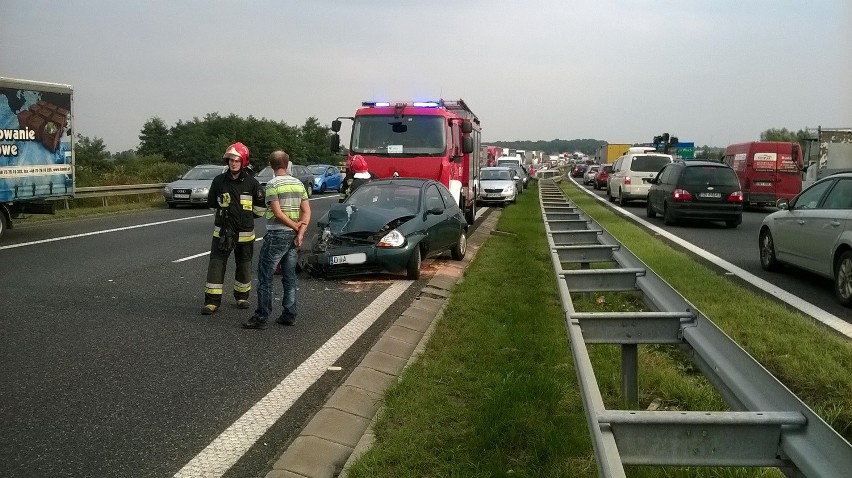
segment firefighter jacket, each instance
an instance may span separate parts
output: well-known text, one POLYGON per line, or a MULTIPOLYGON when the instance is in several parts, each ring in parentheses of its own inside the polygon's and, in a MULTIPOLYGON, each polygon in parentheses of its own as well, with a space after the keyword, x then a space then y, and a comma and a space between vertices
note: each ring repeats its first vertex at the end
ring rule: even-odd
POLYGON ((208 207, 214 211, 214 237, 224 237, 224 230, 227 226, 235 233, 237 241, 241 243, 255 241, 254 219, 263 216, 265 212, 265 200, 263 192, 257 180, 243 169, 235 180, 228 171, 215 177, 212 182, 207 201, 208 207))

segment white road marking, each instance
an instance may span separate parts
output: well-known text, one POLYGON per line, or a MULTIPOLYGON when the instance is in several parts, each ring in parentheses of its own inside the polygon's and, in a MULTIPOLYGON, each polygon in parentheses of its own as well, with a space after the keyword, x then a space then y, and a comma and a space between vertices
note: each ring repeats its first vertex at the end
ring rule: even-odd
POLYGON ((407 280, 401 280, 394 283, 285 378, 271 391, 228 428, 178 472, 173 476, 183 478, 220 477, 238 461, 270 427, 284 415, 300 396, 324 374, 339 358, 414 282, 407 280))
POLYGON ((72 235, 22 243, 15 244, 4 246, 0 246, 0 250, 9 249, 28 246, 58 241, 103 234, 128 230, 165 224, 169 223, 195 219, 210 216, 213 214, 205 214, 203 215, 168 220, 136 225, 91 232, 72 235))

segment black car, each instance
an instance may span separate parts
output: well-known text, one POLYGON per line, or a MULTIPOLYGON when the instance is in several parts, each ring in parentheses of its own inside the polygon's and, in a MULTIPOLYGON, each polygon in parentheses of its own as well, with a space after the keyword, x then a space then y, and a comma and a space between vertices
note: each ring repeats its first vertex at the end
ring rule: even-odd
POLYGON ((571 168, 570 172, 570 176, 573 177, 577 177, 581 178, 584 176, 586 169, 589 166, 585 164, 576 164, 571 168))
POLYGON ((647 217, 652 218, 658 214, 662 215, 666 224, 673 224, 681 220, 724 221, 728 228, 735 228, 742 222, 743 198, 738 179, 733 169, 726 164, 720 162, 691 160, 687 161, 678 160, 664 166, 651 182, 647 200, 647 217))
POLYGON ((440 183, 433 180, 414 178, 388 178, 373 180, 362 185, 342 203, 332 205, 327 213, 317 221, 319 232, 306 251, 301 251, 299 262, 302 269, 317 277, 383 272, 395 273, 404 271, 409 279, 419 279, 422 259, 450 250, 453 260, 463 260, 467 246, 467 223, 452 194, 440 183))
MULTIPOLYGON (((306 166, 294 164, 290 164, 290 175, 300 180, 303 184, 307 192, 308 197, 312 196, 314 176, 306 166)), ((268 166, 255 175, 255 177, 260 184, 262 188, 265 188, 266 184, 274 175, 272 168, 268 166)))

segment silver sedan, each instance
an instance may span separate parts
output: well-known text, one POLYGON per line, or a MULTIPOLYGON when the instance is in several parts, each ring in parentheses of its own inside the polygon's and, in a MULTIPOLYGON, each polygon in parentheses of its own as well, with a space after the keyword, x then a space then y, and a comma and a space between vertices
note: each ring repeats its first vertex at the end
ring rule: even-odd
POLYGON ((852 173, 844 173, 827 177, 817 182, 790 201, 781 198, 776 205, 780 210, 769 215, 764 219, 759 232, 760 264, 766 270, 779 270, 781 264, 788 264, 833 279, 836 297, 843 305, 852 306, 852 173))

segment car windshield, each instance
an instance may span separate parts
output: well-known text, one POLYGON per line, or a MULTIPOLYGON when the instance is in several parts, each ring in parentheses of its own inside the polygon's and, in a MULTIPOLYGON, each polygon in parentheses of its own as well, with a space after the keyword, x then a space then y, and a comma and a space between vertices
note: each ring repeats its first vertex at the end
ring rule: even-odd
POLYGON ((312 174, 316 175, 320 175, 325 174, 327 167, 325 166, 317 165, 315 166, 310 166, 309 168, 312 174))
POLYGON ((665 156, 643 155, 637 155, 639 156, 634 156, 629 170, 640 172, 657 172, 661 170, 663 166, 671 162, 670 158, 665 156))
POLYGON ((682 179, 683 187, 709 186, 739 187, 738 179, 735 173, 732 169, 726 167, 706 166, 694 166, 685 168, 682 179))
POLYGON ((211 180, 223 172, 224 168, 216 167, 208 167, 200 168, 196 167, 188 171, 182 178, 186 180, 211 180))
POLYGON ((507 170, 481 170, 481 180, 511 180, 510 172, 507 170))
POLYGON ((272 178, 274 175, 271 167, 267 166, 258 173, 257 173, 255 177, 259 180, 262 178, 272 178))
POLYGON ((400 214, 409 215, 416 214, 419 209, 419 204, 420 188, 413 186, 393 184, 376 184, 366 183, 353 192, 345 203, 361 207, 373 207, 390 210, 399 210, 400 214))
POLYGON ((443 116, 427 115, 418 116, 414 115, 398 117, 387 115, 365 115, 356 118, 353 126, 352 143, 352 153, 382 153, 390 156, 397 155, 442 155, 446 150, 446 121, 443 116))

